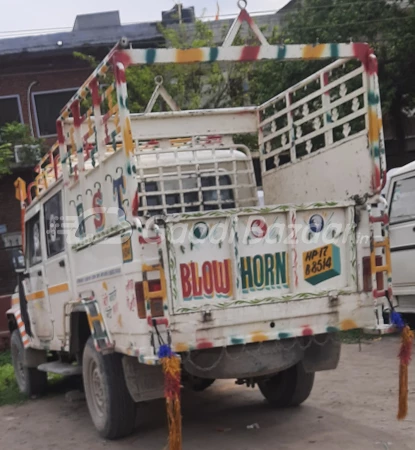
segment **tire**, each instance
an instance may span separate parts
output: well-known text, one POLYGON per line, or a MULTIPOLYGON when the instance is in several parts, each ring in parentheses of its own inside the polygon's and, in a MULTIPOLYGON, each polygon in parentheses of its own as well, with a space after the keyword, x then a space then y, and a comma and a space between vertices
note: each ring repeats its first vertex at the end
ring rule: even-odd
POLYGON ((314 383, 315 373, 306 373, 301 362, 267 379, 259 381, 258 384, 260 391, 265 398, 272 406, 280 408, 297 406, 304 402, 310 395, 314 383))
POLYGON ((47 390, 47 373, 38 370, 34 368, 25 367, 24 362, 24 356, 25 350, 18 330, 14 330, 11 337, 11 352, 16 381, 18 385, 20 392, 30 397, 33 396, 39 396, 45 394, 47 390))
POLYGON ((117 439, 128 435, 132 433, 135 427, 135 404, 128 391, 125 381, 122 364, 122 355, 115 353, 107 355, 103 355, 95 349, 92 337, 90 337, 86 343, 83 355, 83 379, 86 398, 89 411, 93 422, 100 435, 106 439, 117 439))

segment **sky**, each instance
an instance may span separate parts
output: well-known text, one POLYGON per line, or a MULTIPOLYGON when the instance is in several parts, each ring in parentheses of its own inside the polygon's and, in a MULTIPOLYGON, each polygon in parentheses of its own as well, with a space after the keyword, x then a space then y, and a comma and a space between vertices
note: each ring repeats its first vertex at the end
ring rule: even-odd
MULTIPOLYGON (((76 15, 104 11, 119 10, 122 23, 152 21, 161 20, 161 11, 171 9, 177 1, 173 0, 59 0, 0 0, 0 37, 15 31, 73 27, 76 15)), ((204 16, 215 16, 217 9, 217 0, 182 0, 184 7, 193 5, 199 18, 204 12, 204 16)), ((286 4, 289 0, 248 0, 248 11, 252 12, 259 11, 276 11, 286 4)), ((218 0, 221 16, 239 12, 236 0, 218 0)))

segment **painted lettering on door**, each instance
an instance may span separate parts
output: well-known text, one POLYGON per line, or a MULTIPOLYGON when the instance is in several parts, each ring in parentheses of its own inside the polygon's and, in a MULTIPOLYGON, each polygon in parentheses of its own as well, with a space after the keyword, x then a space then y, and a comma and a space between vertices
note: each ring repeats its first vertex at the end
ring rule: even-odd
POLYGON ((201 264, 194 262, 180 264, 180 270, 182 289, 182 294, 185 301, 206 299, 215 297, 222 298, 228 298, 232 297, 232 268, 230 259, 222 261, 206 261, 201 264))
POLYGON ((242 289, 243 293, 245 293, 262 290, 271 290, 275 289, 288 288, 287 263, 287 256, 286 252, 277 252, 260 255, 241 257, 241 267, 242 289))

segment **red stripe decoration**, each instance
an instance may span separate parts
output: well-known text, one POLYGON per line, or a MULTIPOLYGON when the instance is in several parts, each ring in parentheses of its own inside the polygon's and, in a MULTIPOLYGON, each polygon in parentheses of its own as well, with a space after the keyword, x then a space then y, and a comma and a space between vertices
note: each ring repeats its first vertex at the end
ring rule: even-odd
POLYGON ((62 121, 58 119, 56 122, 56 127, 58 136, 58 140, 59 144, 65 144, 65 140, 63 130, 63 125, 62 121))
POLYGON ((261 47, 259 46, 246 46, 244 47, 243 47, 240 59, 240 61, 254 61, 258 59, 258 57, 261 47))
POLYGON ((247 9, 241 9, 240 13, 238 17, 238 21, 242 23, 245 21, 251 26, 252 26, 253 22, 253 20, 249 14, 246 10, 247 9))
POLYGON ((98 82, 96 78, 95 78, 90 82, 89 87, 91 91, 93 103, 94 106, 99 106, 101 102, 100 96, 99 93, 98 82))
POLYGON ((125 70, 122 68, 117 64, 115 64, 115 73, 116 83, 119 85, 126 82, 125 70))
POLYGON ((117 62, 121 62, 126 70, 132 63, 131 58, 129 54, 123 51, 116 51, 113 58, 113 63, 115 67, 117 62))
POLYGON ((79 128, 81 125, 80 106, 80 104, 79 100, 74 100, 70 108, 72 113, 74 124, 75 128, 79 128))
POLYGON ((378 65, 376 57, 374 55, 373 49, 366 43, 353 43, 353 52, 356 58, 358 58, 362 63, 364 67, 366 72, 370 75, 376 74, 378 71, 378 65))
POLYGON ((15 316, 17 323, 17 324, 22 341, 24 348, 26 348, 29 346, 30 340, 26 332, 24 323, 23 322, 21 318, 21 315, 20 310, 15 312, 15 316))

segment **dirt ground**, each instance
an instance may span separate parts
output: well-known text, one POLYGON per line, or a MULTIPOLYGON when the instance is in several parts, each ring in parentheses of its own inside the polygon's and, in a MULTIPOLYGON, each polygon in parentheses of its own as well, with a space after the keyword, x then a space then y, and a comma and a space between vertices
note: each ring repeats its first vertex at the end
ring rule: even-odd
MULTIPOLYGON (((398 386, 398 337, 388 337, 369 344, 363 344, 361 353, 357 345, 343 345, 340 367, 335 371, 317 373, 314 390, 308 401, 300 409, 274 410, 267 406, 258 390, 236 385, 229 381, 215 383, 212 387, 203 393, 183 393, 183 430, 185 450, 204 449, 237 450, 299 450, 303 448, 325 450, 415 450, 415 361, 410 369, 409 404, 409 415, 405 421, 396 421, 398 386), (258 423, 257 429, 246 427, 258 423)), ((65 398, 65 387, 61 387, 59 392, 53 393, 47 398, 32 401, 16 406, 7 406, 0 408, 0 448, 17 450, 42 449, 66 450, 107 448, 122 449, 164 450, 166 444, 167 432, 165 418, 164 402, 160 401, 140 406, 137 432, 133 436, 118 442, 105 441, 99 438, 90 421, 85 401, 71 402, 65 398)))

